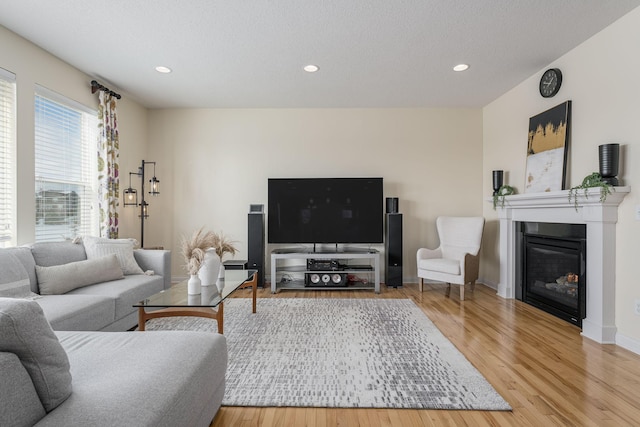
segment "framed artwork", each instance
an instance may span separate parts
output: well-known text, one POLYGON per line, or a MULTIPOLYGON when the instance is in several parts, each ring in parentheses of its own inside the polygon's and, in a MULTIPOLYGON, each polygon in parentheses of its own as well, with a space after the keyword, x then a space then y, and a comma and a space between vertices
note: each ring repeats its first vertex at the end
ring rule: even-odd
POLYGON ((570 129, 571 101, 567 101, 530 118, 529 125, 525 185, 525 193, 532 193, 565 190, 567 157, 569 143, 570 129))

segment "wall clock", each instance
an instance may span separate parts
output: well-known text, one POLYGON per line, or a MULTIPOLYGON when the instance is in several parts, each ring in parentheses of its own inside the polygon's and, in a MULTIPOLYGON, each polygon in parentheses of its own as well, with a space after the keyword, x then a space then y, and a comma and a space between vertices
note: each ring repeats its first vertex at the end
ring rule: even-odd
POLYGON ((542 97, 549 98, 555 96, 559 90, 561 86, 562 82, 562 74, 559 68, 552 68, 545 71, 542 76, 540 80, 539 87, 539 91, 542 97))

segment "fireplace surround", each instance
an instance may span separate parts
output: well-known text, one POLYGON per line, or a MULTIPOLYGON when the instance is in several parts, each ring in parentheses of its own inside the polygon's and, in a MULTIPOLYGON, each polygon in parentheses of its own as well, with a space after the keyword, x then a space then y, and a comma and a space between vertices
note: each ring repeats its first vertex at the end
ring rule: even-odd
POLYGON ((607 197, 604 203, 600 202, 600 190, 596 188, 578 192, 577 209, 568 198, 568 190, 541 193, 531 193, 506 196, 504 206, 496 207, 499 219, 500 280, 498 284, 498 295, 504 298, 511 299, 515 298, 518 269, 516 252, 517 238, 517 226, 519 222, 557 223, 564 224, 586 224, 586 316, 582 321, 582 335, 600 343, 615 343, 616 328, 615 321, 615 290, 616 226, 618 215, 618 206, 630 191, 630 187, 615 187, 615 191, 607 197))

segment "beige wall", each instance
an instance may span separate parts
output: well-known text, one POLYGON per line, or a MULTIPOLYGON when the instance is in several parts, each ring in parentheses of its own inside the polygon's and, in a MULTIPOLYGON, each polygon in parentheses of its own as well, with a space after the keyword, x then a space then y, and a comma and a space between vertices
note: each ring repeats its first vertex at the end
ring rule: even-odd
MULTIPOLYGON (((483 109, 484 154, 483 165, 484 195, 491 194, 491 170, 504 169, 507 174, 506 182, 522 191, 524 184, 528 118, 567 100, 572 100, 571 142, 568 163, 568 187, 579 185, 584 176, 598 170, 598 145, 615 142, 620 143, 622 147, 620 176, 624 185, 631 185, 632 191, 619 207, 617 232, 616 299, 616 322, 619 333, 618 342, 629 347, 637 346, 640 339, 640 317, 634 314, 634 301, 640 299, 640 288, 634 267, 640 252, 640 223, 635 218, 635 207, 640 204, 640 197, 636 189, 640 188, 640 171, 637 166, 640 156, 640 131, 638 125, 640 114, 640 80, 638 76, 640 57, 636 52, 640 43, 640 7, 550 65, 563 71, 563 85, 557 96, 551 99, 542 99, 538 93, 538 83, 542 70, 483 109)), ((487 236, 483 250, 482 275, 489 283, 499 282, 497 228, 497 216, 490 203, 484 202, 484 214, 488 221, 487 236)))
MULTIPOLYGON (((415 281, 415 250, 422 245, 437 246, 434 226, 435 216, 444 214, 459 215, 481 214, 481 194, 482 116, 480 110, 421 109, 197 110, 146 110, 124 94, 118 105, 119 114, 121 190, 129 184, 129 172, 136 172, 142 159, 157 162, 156 174, 161 181, 161 194, 156 198, 148 197, 151 217, 145 222, 145 246, 163 246, 174 251, 173 261, 174 275, 185 275, 179 255, 180 237, 202 226, 223 231, 238 242, 239 258, 246 257, 246 222, 249 203, 267 203, 267 177, 383 176, 385 196, 399 197, 404 220, 405 281, 415 281)), ((17 245, 33 242, 35 217, 34 182, 34 88, 37 83, 91 108, 97 108, 97 96, 89 91, 92 78, 0 26, 0 66, 16 74, 18 94, 17 135, 17 245)), ((137 210, 120 206, 120 237, 140 237, 140 227, 137 210)), ((131 184, 139 189, 140 180, 134 176, 131 184)))
MULTIPOLYGON (((0 26, 0 66, 16 75, 17 96, 17 239, 16 244, 25 244, 33 242, 35 235, 35 194, 34 159, 34 96, 35 84, 40 85, 93 109, 97 109, 99 95, 91 93, 90 86, 91 77, 81 72, 6 29, 0 26)), ((147 110, 135 102, 127 99, 126 94, 118 104, 121 153, 121 166, 123 171, 136 170, 134 166, 142 156, 147 146, 147 110)), ((137 231, 140 227, 131 227, 129 221, 123 221, 120 235, 130 235, 137 231)))
MULTIPOLYGON (((202 227, 223 232, 239 243, 240 252, 235 258, 246 259, 247 215, 251 203, 267 204, 267 178, 272 177, 337 177, 379 176, 384 178, 384 197, 397 196, 404 221, 404 280, 416 282, 415 251, 422 245, 436 246, 435 219, 438 215, 478 215, 482 213, 482 125, 481 110, 414 109, 197 109, 193 110, 160 110, 150 112, 150 150, 158 164, 158 177, 163 185, 163 192, 152 204, 151 232, 144 240, 178 250, 181 236, 202 227)), ((186 276, 180 256, 176 252, 173 258, 174 276, 186 276)))

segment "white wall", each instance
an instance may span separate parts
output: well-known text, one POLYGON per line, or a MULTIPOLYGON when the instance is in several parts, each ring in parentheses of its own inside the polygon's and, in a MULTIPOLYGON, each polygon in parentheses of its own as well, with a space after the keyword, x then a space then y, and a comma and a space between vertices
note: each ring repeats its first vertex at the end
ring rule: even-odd
MULTIPOLYGON (((491 195, 491 170, 502 169, 508 173, 505 182, 523 192, 524 184, 528 123, 530 117, 567 100, 572 100, 571 142, 568 163, 568 187, 580 184, 584 176, 598 170, 598 145, 616 142, 622 145, 620 178, 623 184, 631 186, 632 191, 620 205, 618 215, 616 255, 616 323, 619 331, 617 342, 640 353, 640 317, 634 314, 634 301, 640 299, 640 288, 635 267, 640 251, 640 222, 634 219, 635 207, 640 204, 640 171, 637 166, 640 155, 640 129, 637 124, 640 117, 640 80, 638 76, 640 57, 637 53, 640 45, 640 8, 638 8, 519 85, 484 108, 483 113, 484 152, 483 165, 484 195, 491 195), (563 73, 563 84, 558 94, 553 99, 542 99, 538 93, 538 83, 543 70, 549 67, 559 67, 563 73)), ((484 202, 484 214, 488 221, 482 264, 482 275, 489 283, 499 282, 497 230, 497 216, 490 203, 484 202)))
MULTIPOLYGON (((0 25, 0 66, 16 75, 17 99, 17 244, 33 243, 35 236, 35 187, 34 164, 34 94, 36 84, 43 86, 92 109, 98 109, 98 94, 91 94, 90 83, 92 78, 8 30, 0 25)), ((125 95, 118 103, 121 163, 121 171, 137 170, 135 165, 141 160, 147 146, 147 110, 135 102, 127 99, 125 95)), ((121 229, 121 236, 132 235, 137 238, 139 227, 132 226, 126 217, 121 229)))
POLYGON ((145 232, 145 242, 174 248, 173 276, 186 276, 178 250, 181 237, 201 227, 223 232, 238 242, 240 252, 235 258, 246 259, 247 215, 251 203, 267 204, 267 179, 271 177, 339 177, 380 176, 384 178, 384 197, 397 196, 404 221, 404 281, 416 281, 415 251, 422 245, 436 246, 435 219, 438 215, 480 215, 482 211, 482 118, 480 110, 416 109, 180 109, 150 111, 150 150, 158 164, 158 177, 163 185, 163 193, 152 201, 149 238, 145 232))

